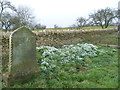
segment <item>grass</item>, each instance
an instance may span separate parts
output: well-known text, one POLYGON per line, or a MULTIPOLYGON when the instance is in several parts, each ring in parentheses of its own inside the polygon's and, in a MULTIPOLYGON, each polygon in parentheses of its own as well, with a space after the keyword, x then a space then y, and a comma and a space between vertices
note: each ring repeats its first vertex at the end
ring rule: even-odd
POLYGON ((118 43, 118 37, 117 32, 110 32, 108 35, 108 32, 98 32, 98 37, 96 33, 95 37, 94 35, 92 36, 89 35, 89 33, 85 35, 87 36, 83 36, 87 38, 82 41, 83 42, 90 43, 94 43, 94 44, 98 43, 103 44, 113 45, 117 45, 118 43), (93 36, 94 36, 94 37, 93 38, 93 36))
MULTIPOLYGON (((83 29, 103 29, 99 26, 94 27, 90 26, 92 27, 83 27, 83 29)), ((116 26, 108 26, 107 30, 108 29, 114 29, 118 27, 116 26)))
MULTIPOLYGON (((117 49, 112 48, 105 45, 102 45, 98 44, 99 48, 101 48, 107 51, 107 53, 94 58, 84 60, 87 62, 88 66, 86 67, 80 67, 78 70, 75 64, 67 64, 64 66, 62 66, 56 70, 51 73, 52 72, 40 72, 38 76, 32 80, 28 81, 30 82, 22 83, 16 83, 15 85, 7 87, 5 88, 118 88, 118 53, 117 49)), ((77 67, 79 67, 79 63, 78 65, 77 67)))
MULTIPOLYGON (((99 26, 87 26, 89 27, 77 28, 53 28, 41 29, 36 29, 36 31, 43 30, 69 30, 78 29, 84 30, 88 29, 86 30, 95 29, 103 29, 99 26)), ((108 26, 107 30, 108 29, 114 29, 118 27, 116 26, 108 26)))
MULTIPOLYGON (((76 28, 64 28, 66 27, 62 28, 52 28, 40 29, 36 29, 33 31, 37 31, 48 30, 74 30, 72 29, 80 30, 84 30, 97 29, 103 29, 99 26, 87 26, 89 27, 76 28)), ((116 29, 118 27, 116 26, 108 26, 107 30, 108 29, 116 29)), ((3 32, 8 32, 6 30, 3 30, 3 32)), ((13 32, 13 30, 9 31, 9 32, 13 32)))

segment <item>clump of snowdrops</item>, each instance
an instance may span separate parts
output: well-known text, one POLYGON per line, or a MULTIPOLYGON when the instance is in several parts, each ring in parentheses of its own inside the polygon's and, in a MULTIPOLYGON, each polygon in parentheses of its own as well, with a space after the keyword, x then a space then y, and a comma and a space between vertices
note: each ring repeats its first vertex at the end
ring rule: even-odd
POLYGON ((38 62, 40 65, 41 70, 46 72, 47 71, 53 71, 56 67, 57 69, 60 65, 64 65, 72 63, 77 64, 86 65, 85 60, 86 59, 96 57, 99 55, 103 55, 101 54, 105 53, 105 51, 101 49, 100 49, 96 46, 92 44, 88 44, 86 43, 84 44, 69 45, 65 45, 63 46, 59 49, 58 49, 54 47, 47 46, 37 47, 37 50, 40 55, 38 62))

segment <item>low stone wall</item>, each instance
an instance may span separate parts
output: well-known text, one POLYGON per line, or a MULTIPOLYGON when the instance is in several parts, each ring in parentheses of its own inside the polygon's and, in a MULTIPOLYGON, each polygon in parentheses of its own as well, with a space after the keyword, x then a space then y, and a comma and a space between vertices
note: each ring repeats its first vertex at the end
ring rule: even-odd
MULTIPOLYGON (((97 30, 57 30, 41 31, 34 31, 32 32, 36 34, 36 47, 45 46, 53 46, 57 47, 62 45, 69 44, 81 43, 83 42, 97 44, 95 43, 100 43, 109 44, 109 42, 106 43, 103 38, 107 35, 112 35, 113 33, 117 35, 117 29, 101 29, 97 30), (101 40, 97 40, 100 38, 101 38, 101 40)), ((9 49, 9 37, 11 33, 12 32, 3 32, 2 43, 2 55, 3 65, 6 65, 8 63, 9 49)))
POLYGON ((36 34, 36 38, 37 42, 36 43, 37 47, 42 46, 55 46, 55 47, 67 44, 81 43, 83 42, 96 44, 97 43, 101 43, 99 42, 106 44, 110 44, 107 42, 107 43, 103 40, 98 41, 100 40, 97 39, 101 39, 99 38, 104 37, 109 34, 109 35, 115 33, 116 33, 116 29, 104 29, 99 30, 66 30, 54 31, 56 30, 52 31, 53 30, 49 31, 42 31, 36 32, 38 31, 32 31, 36 34), (102 42, 103 41, 105 42, 102 42))

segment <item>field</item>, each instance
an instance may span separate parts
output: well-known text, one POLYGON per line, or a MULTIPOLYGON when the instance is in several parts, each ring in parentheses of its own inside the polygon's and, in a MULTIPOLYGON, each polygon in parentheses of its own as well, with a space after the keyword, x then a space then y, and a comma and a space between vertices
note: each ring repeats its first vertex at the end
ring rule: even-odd
MULTIPOLYGON (((69 28, 71 27, 67 28, 69 27, 64 28, 66 27, 62 28, 52 28, 40 29, 36 29, 32 31, 36 31, 49 30, 75 30, 73 29, 78 30, 88 30, 97 29, 95 30, 99 29, 103 29, 99 26, 86 26, 88 27, 76 28, 69 28)), ((105 29, 116 29, 118 27, 116 26, 107 26, 109 27, 105 29)), ((6 30, 3 30, 3 32, 8 32, 6 30)), ((12 30, 10 31, 9 32, 10 32, 14 31, 12 30)))
MULTIPOLYGON (((49 28, 45 29, 46 30, 68 30, 79 29, 80 31, 80 29, 83 30, 98 29, 103 29, 99 26, 87 26, 89 27, 76 28, 49 28)), ((107 30, 108 29, 114 29, 118 27, 116 26, 108 26, 107 30)), ((44 29, 36 29, 37 31, 42 30, 44 30, 44 29)))

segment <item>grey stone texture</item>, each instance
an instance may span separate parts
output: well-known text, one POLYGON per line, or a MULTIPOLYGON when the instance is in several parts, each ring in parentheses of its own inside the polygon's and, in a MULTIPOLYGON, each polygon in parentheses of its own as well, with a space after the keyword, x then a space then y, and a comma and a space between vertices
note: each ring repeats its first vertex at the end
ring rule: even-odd
POLYGON ((39 72, 38 65, 37 67, 36 54, 36 45, 35 34, 31 31, 25 27, 22 27, 18 29, 13 32, 10 36, 9 47, 10 47, 9 50, 9 66, 8 73, 4 76, 8 77, 6 79, 6 81, 9 85, 9 81, 11 83, 15 81, 16 83, 17 79, 19 81, 23 80, 28 77, 28 75, 31 75, 35 73, 35 72, 39 72), (24 76, 24 79, 23 78, 24 76))

